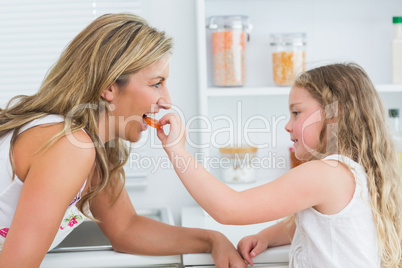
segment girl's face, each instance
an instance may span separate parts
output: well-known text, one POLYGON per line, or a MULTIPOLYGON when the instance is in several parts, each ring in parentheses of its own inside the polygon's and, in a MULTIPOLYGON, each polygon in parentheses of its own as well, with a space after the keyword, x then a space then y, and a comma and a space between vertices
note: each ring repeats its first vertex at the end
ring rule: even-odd
POLYGON ((134 143, 140 139, 142 131, 146 130, 148 126, 144 123, 143 118, 145 114, 153 114, 158 113, 160 109, 169 109, 171 106, 171 102, 167 87, 166 81, 169 75, 169 56, 165 56, 164 58, 142 69, 138 72, 130 76, 129 80, 126 85, 119 87, 115 82, 108 90, 104 92, 103 97, 109 101, 111 113, 108 119, 109 133, 106 135, 111 139, 114 137, 119 137, 134 143), (114 133, 109 132, 114 131, 114 133))
POLYGON ((324 116, 324 110, 318 101, 314 99, 306 89, 299 87, 292 87, 289 96, 289 102, 290 118, 284 129, 290 133, 290 139, 294 142, 295 154, 298 159, 303 160, 307 160, 316 149, 318 148, 320 133, 323 126, 324 116))

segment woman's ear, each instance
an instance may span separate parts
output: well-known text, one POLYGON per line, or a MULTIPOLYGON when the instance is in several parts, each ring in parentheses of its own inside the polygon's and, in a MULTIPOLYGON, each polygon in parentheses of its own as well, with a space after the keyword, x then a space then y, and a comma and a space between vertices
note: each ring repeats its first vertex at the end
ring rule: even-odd
POLYGON ((117 90, 117 85, 118 84, 114 83, 113 84, 106 88, 103 92, 101 96, 102 96, 102 98, 109 102, 111 102, 116 94, 118 89, 117 90))

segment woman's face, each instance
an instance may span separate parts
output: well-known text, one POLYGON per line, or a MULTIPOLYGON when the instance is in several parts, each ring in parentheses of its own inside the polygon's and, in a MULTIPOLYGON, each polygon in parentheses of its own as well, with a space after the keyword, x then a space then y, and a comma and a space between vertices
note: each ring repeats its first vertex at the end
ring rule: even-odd
POLYGON ((115 82, 108 91, 104 92, 103 97, 109 101, 111 113, 108 118, 109 140, 116 136, 132 142, 136 142, 140 139, 142 131, 146 130, 148 126, 144 122, 142 117, 146 114, 153 114, 158 113, 160 109, 169 109, 171 106, 171 102, 167 87, 166 81, 169 75, 169 56, 165 56, 164 58, 142 69, 138 72, 130 76, 129 81, 123 86, 119 87, 115 82))
POLYGON ((312 97, 310 93, 306 89, 299 87, 292 87, 289 96, 289 102, 290 118, 288 123, 286 124, 285 129, 290 133, 290 137, 293 142, 296 157, 301 160, 307 160, 316 149, 318 148, 320 133, 323 126, 324 118, 324 112, 322 107, 318 101, 312 97))

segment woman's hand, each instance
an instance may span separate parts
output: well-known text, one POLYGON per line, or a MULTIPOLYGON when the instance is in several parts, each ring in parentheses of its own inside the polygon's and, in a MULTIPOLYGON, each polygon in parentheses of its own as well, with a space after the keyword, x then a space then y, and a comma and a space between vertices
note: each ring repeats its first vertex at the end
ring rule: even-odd
POLYGON ((176 150, 177 149, 184 149, 185 145, 186 135, 186 131, 185 127, 180 118, 177 114, 173 113, 169 113, 162 117, 158 122, 163 126, 170 124, 170 132, 166 135, 163 128, 157 129, 157 136, 161 141, 164 148, 167 152, 176 150))
POLYGON ((233 245, 222 233, 216 232, 216 234, 214 237, 211 248, 211 254, 214 260, 216 267, 221 268, 223 267, 228 268, 246 268, 247 266, 245 262, 238 253, 233 245))
POLYGON ((268 241, 265 239, 260 235, 256 234, 256 235, 247 236, 241 239, 238 244, 237 247, 239 253, 240 253, 244 260, 246 260, 250 265, 254 265, 252 259, 268 248, 268 241))

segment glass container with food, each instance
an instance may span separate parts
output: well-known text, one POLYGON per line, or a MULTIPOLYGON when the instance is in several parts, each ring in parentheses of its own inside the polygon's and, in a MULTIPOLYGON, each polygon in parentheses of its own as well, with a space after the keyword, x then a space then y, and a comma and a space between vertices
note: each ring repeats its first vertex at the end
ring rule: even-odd
POLYGON ((306 33, 274 33, 276 34, 271 34, 270 39, 272 50, 273 78, 274 83, 279 86, 286 86, 291 85, 295 76, 301 72, 305 71, 305 59, 306 37, 306 33))
POLYGON ((215 86, 242 86, 245 84, 246 70, 245 64, 246 54, 246 44, 249 39, 249 34, 252 26, 250 24, 247 16, 237 15, 233 16, 214 16, 209 18, 209 22, 207 26, 212 32, 211 39, 212 43, 213 77, 213 82, 215 86))
POLYGON ((252 164, 252 160, 256 155, 258 148, 254 147, 224 147, 220 149, 221 158, 228 161, 222 161, 222 178, 224 182, 229 183, 248 183, 256 181, 255 173, 255 169, 252 164))

